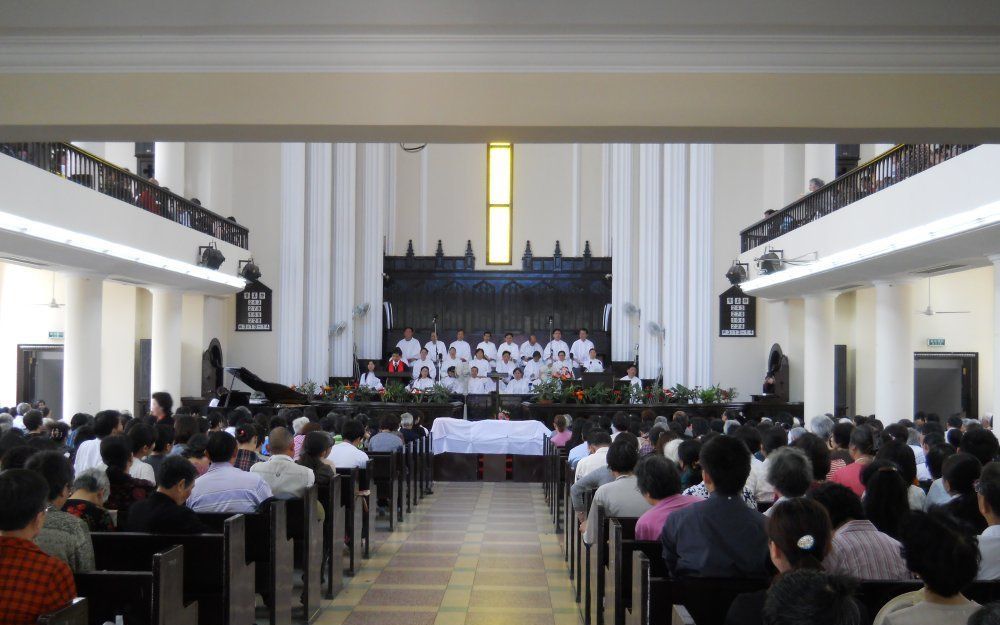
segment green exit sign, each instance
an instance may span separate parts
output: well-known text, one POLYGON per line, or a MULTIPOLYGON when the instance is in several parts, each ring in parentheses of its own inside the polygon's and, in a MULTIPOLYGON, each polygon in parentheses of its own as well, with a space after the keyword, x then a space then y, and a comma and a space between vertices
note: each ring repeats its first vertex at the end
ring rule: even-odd
POLYGON ((48 338, 55 340, 60 340, 64 339, 64 332, 60 331, 48 331, 48 338))
POLYGON ((928 338, 927 343, 928 347, 944 347, 946 342, 944 338, 928 338))

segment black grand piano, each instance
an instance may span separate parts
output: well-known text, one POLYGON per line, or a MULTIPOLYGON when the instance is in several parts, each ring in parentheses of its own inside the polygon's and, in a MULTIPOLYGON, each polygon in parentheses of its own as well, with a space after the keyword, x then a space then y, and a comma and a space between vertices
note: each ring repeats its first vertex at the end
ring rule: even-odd
POLYGON ((223 405, 227 407, 232 407, 249 404, 249 394, 244 392, 231 390, 235 380, 239 380, 250 388, 263 394, 270 404, 286 404, 305 405, 310 402, 310 398, 306 395, 281 384, 265 381, 255 374, 244 367, 226 367, 225 371, 233 377, 228 389, 228 393, 223 405))

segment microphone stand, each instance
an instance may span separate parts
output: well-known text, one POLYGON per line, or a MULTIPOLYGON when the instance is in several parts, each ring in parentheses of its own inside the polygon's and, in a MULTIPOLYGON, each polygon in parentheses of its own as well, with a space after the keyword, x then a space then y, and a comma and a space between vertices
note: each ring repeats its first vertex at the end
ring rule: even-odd
MULTIPOLYGON (((440 384, 441 374, 441 365, 443 360, 438 345, 439 339, 435 339, 434 345, 436 370, 435 374, 436 382, 440 384)), ((432 318, 432 331, 435 336, 437 336, 437 321, 438 317, 435 313, 432 318)))

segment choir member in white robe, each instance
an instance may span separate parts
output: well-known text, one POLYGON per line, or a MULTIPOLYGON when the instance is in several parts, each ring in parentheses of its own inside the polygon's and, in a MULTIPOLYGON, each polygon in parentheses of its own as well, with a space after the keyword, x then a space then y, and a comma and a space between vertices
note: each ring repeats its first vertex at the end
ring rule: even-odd
POLYGON ((627 374, 620 379, 620 381, 628 381, 632 385, 638 385, 641 389, 642 383, 641 379, 637 375, 637 368, 635 365, 631 365, 627 370, 627 374))
POLYGON ((522 369, 515 369, 514 374, 514 378, 503 387, 502 394, 508 394, 515 395, 519 394, 524 395, 530 394, 531 390, 528 381, 524 379, 522 369))
POLYGON ((420 377, 412 381, 410 385, 410 391, 418 390, 423 392, 429 390, 434 386, 435 382, 429 375, 429 369, 427 366, 423 366, 420 370, 420 377))
POLYGON ((556 360, 551 364, 552 374, 558 376, 573 375, 573 371, 572 362, 567 357, 565 351, 560 351, 557 356, 556 360))
POLYGON ((504 342, 497 348, 498 359, 505 352, 510 353, 512 361, 520 362, 519 353, 520 355, 520 348, 513 340, 513 334, 509 332, 505 334, 504 342))
POLYGON ((522 343, 520 347, 520 356, 522 361, 526 363, 532 360, 532 355, 537 352, 540 356, 543 352, 543 347, 537 340, 537 335, 531 334, 526 342, 522 343))
POLYGON ((436 364, 429 358, 427 349, 423 347, 420 351, 420 357, 412 364, 413 378, 416 379, 420 376, 421 369, 425 367, 429 369, 431 379, 436 378, 436 364))
POLYGON ((516 362, 512 360, 508 352, 504 352, 500 359, 496 364, 495 371, 506 376, 502 383, 507 382, 513 378, 514 371, 518 369, 516 362))
POLYGON ((435 363, 440 363, 442 359, 446 358, 448 353, 448 349, 444 342, 439 340, 436 332, 431 332, 430 339, 424 346, 428 351, 429 358, 435 363))
POLYGON ((537 351, 532 354, 533 358, 525 364, 523 374, 529 383, 534 383, 540 380, 542 371, 544 364, 541 359, 541 351, 537 351))
POLYGON ((496 346, 492 341, 492 335, 489 331, 483 333, 483 341, 478 344, 476 348, 477 350, 482 349, 486 359, 490 362, 491 366, 495 365, 497 358, 497 350, 496 346))
POLYGON ((440 384, 452 394, 461 394, 463 391, 461 381, 456 375, 456 370, 454 366, 452 366, 447 369, 447 375, 441 379, 440 384))
POLYGON ((592 347, 589 351, 588 358, 583 363, 583 368, 586 372, 593 373, 599 373, 604 371, 603 362, 597 358, 596 350, 592 347))
POLYGON ((588 332, 586 328, 579 329, 579 338, 573 344, 570 350, 570 357, 576 367, 581 367, 584 362, 589 359, 589 353, 594 347, 593 342, 588 339, 588 332))
POLYGON ((478 368, 474 364, 471 368, 470 377, 468 381, 468 394, 488 394, 496 390, 495 382, 489 378, 481 376, 478 368))
POLYGON ((564 352, 568 355, 570 350, 567 344, 562 340, 561 329, 555 329, 552 334, 552 340, 545 346, 543 353, 543 359, 547 362, 551 363, 558 359, 558 355, 560 351, 564 352))
POLYGON ((419 341, 413 337, 413 329, 407 326, 404 330, 404 338, 399 341, 396 346, 401 352, 402 358, 407 365, 412 368, 413 364, 419 357, 421 346, 419 341))
POLYGON ((380 379, 376 376, 374 372, 376 368, 374 361, 369 361, 367 367, 367 372, 362 375, 359 381, 359 387, 366 387, 378 391, 383 390, 384 387, 380 379))
POLYGON ((467 364, 458 358, 456 348, 450 348, 441 365, 441 370, 447 372, 449 368, 455 368, 456 372, 456 376, 460 376, 463 368, 462 365, 467 364))
POLYGON ((481 375, 488 375, 492 370, 492 365, 489 360, 487 360, 482 348, 477 348, 475 357, 470 362, 470 366, 478 368, 481 375))
POLYGON ((456 334, 456 340, 450 344, 449 349, 455 348, 458 359, 464 362, 470 362, 472 355, 471 348, 468 342, 464 341, 464 330, 459 329, 456 334))

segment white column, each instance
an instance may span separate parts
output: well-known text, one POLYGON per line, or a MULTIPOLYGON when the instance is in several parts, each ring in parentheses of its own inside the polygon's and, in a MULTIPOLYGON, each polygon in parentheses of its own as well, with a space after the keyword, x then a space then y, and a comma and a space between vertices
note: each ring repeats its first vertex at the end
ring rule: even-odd
POLYGON ((362 149, 363 156, 360 210, 362 217, 362 234, 358 238, 361 244, 360 257, 361 268, 357 273, 360 284, 357 303, 370 306, 368 313, 358 319, 358 355, 364 358, 383 358, 382 334, 383 272, 385 249, 383 241, 388 238, 382 228, 383 217, 389 209, 390 198, 387 192, 393 177, 388 165, 390 156, 391 144, 365 144, 362 149))
POLYGON ((383 220, 382 231, 384 235, 384 243, 382 247, 383 255, 395 255, 396 219, 396 190, 395 186, 396 176, 396 161, 398 154, 394 144, 376 144, 384 151, 384 163, 380 183, 385 186, 382 216, 383 220))
POLYGON ((691 385, 708 386, 714 383, 712 376, 712 326, 715 297, 712 291, 713 277, 712 272, 713 260, 712 232, 714 195, 713 188, 714 150, 711 144, 695 144, 690 146, 689 221, 688 239, 689 245, 688 265, 689 281, 687 294, 688 302, 688 380, 691 385))
POLYGON ((330 374, 331 279, 332 229, 332 145, 327 143, 311 143, 306 146, 306 205, 305 328, 304 342, 305 350, 305 377, 319 384, 325 384, 330 374))
POLYGON ((875 380, 875 415, 885 424, 891 424, 903 419, 912 419, 914 410, 914 360, 910 332, 912 311, 909 289, 906 282, 874 281, 876 295, 875 308, 875 380))
POLYGON ((836 168, 836 149, 834 144, 805 144, 804 156, 803 181, 800 193, 807 193, 809 180, 817 177, 827 183, 835 178, 836 168))
POLYGON ((611 144, 602 144, 602 187, 601 191, 602 195, 601 232, 601 254, 604 256, 612 256, 611 186, 611 176, 610 172, 611 160, 611 144))
POLYGON ((569 255, 574 256, 582 255, 583 247, 581 240, 581 145, 577 143, 571 145, 571 174, 570 207, 571 218, 570 223, 570 244, 569 255))
MULTIPOLYGON (((834 412, 834 361, 833 338, 834 306, 835 293, 821 293, 804 296, 804 361, 802 365, 804 377, 804 416, 807 420, 813 416, 834 412)), ((912 378, 912 364, 910 373, 912 378)))
POLYGON ((135 142, 106 142, 104 150, 104 158, 113 164, 126 169, 133 173, 137 173, 137 161, 135 155, 135 142))
POLYGON ((664 329, 662 359, 664 366, 663 377, 664 385, 669 387, 678 383, 687 384, 687 356, 688 342, 687 319, 688 242, 687 231, 688 173, 688 146, 684 144, 669 144, 664 147, 663 172, 663 188, 662 251, 659 255, 662 262, 662 300, 661 309, 664 329))
POLYGON ((638 289, 638 305, 642 312, 642 322, 638 331, 640 361, 639 376, 646 379, 656 379, 662 372, 662 334, 652 332, 648 326, 652 322, 662 326, 661 300, 662 294, 661 274, 662 264, 661 255, 653 251, 661 249, 663 198, 663 146, 659 144, 642 144, 639 148, 639 196, 638 201, 639 223, 639 245, 638 270, 640 278, 638 289))
POLYGON ((429 151, 431 147, 428 143, 420 152, 420 179, 419 218, 419 254, 425 256, 431 254, 430 247, 431 243, 428 236, 429 206, 429 151))
POLYGON ((151 392, 167 391, 178 405, 181 396, 182 310, 182 292, 166 289, 154 288, 150 290, 152 297, 151 352, 151 392))
POLYGON ((73 141, 72 144, 80 149, 90 153, 99 158, 105 159, 105 142, 99 142, 73 141))
POLYGON ((103 280, 97 277, 66 275, 65 279, 66 291, 64 357, 63 372, 63 420, 68 421, 73 414, 80 412, 92 414, 101 409, 101 366, 103 280))
POLYGON ((154 154, 154 176, 162 187, 167 187, 174 193, 186 198, 185 179, 185 144, 177 142, 156 142, 154 154))
POLYGON ((993 265, 993 367, 992 378, 993 388, 992 405, 988 410, 981 410, 982 413, 990 412, 996 417, 1000 412, 1000 254, 988 256, 993 265))
POLYGON ((279 264, 280 270, 278 286, 275 292, 277 301, 278 363, 278 382, 285 384, 298 384, 303 382, 303 305, 304 289, 305 193, 305 143, 286 143, 281 146, 280 257, 279 264))
POLYGON ((623 361, 632 360, 634 353, 632 328, 635 322, 633 317, 625 312, 626 304, 638 305, 632 298, 632 268, 633 246, 632 236, 634 213, 632 191, 633 167, 632 146, 628 144, 613 144, 608 147, 608 198, 611 227, 612 286, 611 353, 612 361, 623 361))
POLYGON ((355 326, 352 314, 355 301, 356 247, 356 225, 357 145, 352 143, 336 143, 333 152, 333 245, 330 251, 332 258, 332 296, 331 376, 346 377, 353 375, 353 353, 355 341, 355 326))

